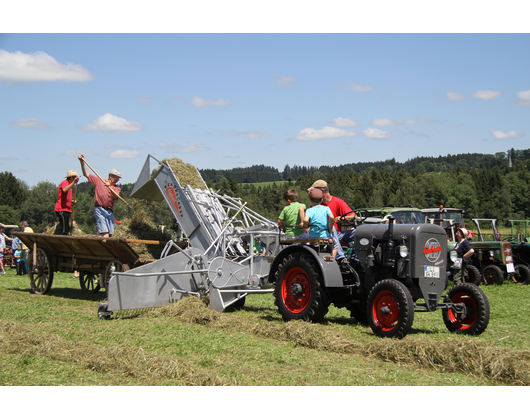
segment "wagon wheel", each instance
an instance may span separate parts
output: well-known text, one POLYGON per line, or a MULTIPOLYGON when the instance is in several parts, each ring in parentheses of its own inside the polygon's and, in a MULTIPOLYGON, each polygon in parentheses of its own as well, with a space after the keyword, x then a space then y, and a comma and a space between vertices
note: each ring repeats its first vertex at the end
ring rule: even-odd
POLYGON ((498 266, 494 265, 488 265, 482 271, 484 283, 487 285, 491 285, 495 284, 502 285, 504 278, 504 274, 502 270, 498 266))
POLYGON ((374 333, 381 337, 391 337, 402 338, 408 333, 412 326, 414 318, 414 303, 410 291, 402 284, 396 280, 392 279, 388 279, 377 282, 370 292, 368 299, 367 309, 369 325, 374 333))
POLYGON ((469 335, 479 335, 485 330, 489 322, 490 316, 490 308, 488 300, 484 292, 478 287, 470 283, 455 284, 450 290, 445 298, 456 304, 464 304, 466 313, 460 314, 451 309, 444 308, 442 311, 442 316, 447 329, 452 332, 469 335))
POLYGON ((123 263, 117 259, 113 259, 115 260, 112 260, 107 264, 103 278, 105 290, 106 290, 108 294, 108 287, 109 281, 112 276, 115 272, 124 272, 129 270, 130 268, 128 264, 123 263))
POLYGON ((52 262, 47 251, 38 247, 36 258, 36 264, 33 266, 33 257, 31 252, 28 257, 28 273, 30 281, 30 285, 33 293, 43 295, 48 293, 51 288, 53 281, 53 274, 54 274, 52 262))
POLYGON ((92 272, 83 272, 82 270, 79 274, 79 279, 81 288, 83 292, 88 293, 97 293, 101 287, 99 279, 99 276, 92 272))

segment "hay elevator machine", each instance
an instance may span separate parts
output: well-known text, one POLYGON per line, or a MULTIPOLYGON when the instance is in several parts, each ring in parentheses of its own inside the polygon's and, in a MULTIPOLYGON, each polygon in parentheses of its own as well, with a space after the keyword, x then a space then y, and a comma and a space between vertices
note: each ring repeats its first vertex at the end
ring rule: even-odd
MULTIPOLYGON (((189 243, 183 248, 173 241, 169 241, 158 260, 124 272, 114 272, 109 282, 107 303, 101 303, 97 314, 101 318, 110 318, 114 312, 143 309, 163 306, 187 296, 201 297, 209 294, 210 306, 215 310, 221 312, 228 308, 243 307, 246 294, 255 293, 268 293, 274 290, 266 288, 270 265, 279 248, 279 229, 276 223, 247 208, 239 199, 219 194, 208 188, 203 189, 180 185, 171 166, 149 155, 132 191, 131 197, 155 201, 165 200, 189 243), (254 255, 254 241, 260 241, 266 251, 263 255, 254 255), (151 160, 158 162, 158 168, 151 170, 151 160)), ((196 176, 202 180, 198 170, 196 176)))

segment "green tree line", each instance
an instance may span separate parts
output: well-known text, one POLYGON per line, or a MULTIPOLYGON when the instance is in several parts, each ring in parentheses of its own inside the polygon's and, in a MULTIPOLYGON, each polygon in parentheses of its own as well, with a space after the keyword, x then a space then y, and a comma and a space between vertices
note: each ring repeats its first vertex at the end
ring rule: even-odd
MULTIPOLYGON (((431 158, 414 158, 401 165, 394 160, 327 167, 313 168, 303 175, 304 167, 292 166, 300 173, 295 179, 290 171, 278 172, 279 178, 258 179, 259 168, 267 168, 265 172, 271 176, 273 168, 262 166, 252 167, 244 181, 239 181, 230 175, 229 170, 216 178, 211 178, 211 171, 200 171, 209 186, 220 193, 241 198, 250 208, 275 221, 285 204, 282 200, 283 192, 294 187, 299 193, 300 201, 309 204, 307 190, 316 179, 325 179, 330 186, 331 194, 344 199, 352 208, 411 205, 421 208, 442 206, 464 208, 469 218, 497 218, 504 224, 509 219, 530 219, 530 149, 512 151, 492 155, 470 154, 431 158), (256 182, 274 182, 266 187, 257 187, 247 181, 252 179, 256 182)), ((42 181, 30 188, 10 172, 0 172, 0 223, 20 225, 20 221, 27 220, 35 232, 41 232, 45 226, 52 226, 57 222, 54 208, 58 193, 58 186, 48 181, 42 181)), ((80 182, 77 187, 74 217, 83 232, 96 233, 93 205, 94 187, 89 182, 80 182)), ((175 228, 175 221, 165 202, 145 202, 128 198, 134 184, 122 184, 122 195, 126 201, 148 208, 154 223, 175 228)), ((120 201, 115 202, 115 217, 118 221, 127 217, 130 208, 120 201)), ((242 167, 234 173, 243 173, 242 167)))

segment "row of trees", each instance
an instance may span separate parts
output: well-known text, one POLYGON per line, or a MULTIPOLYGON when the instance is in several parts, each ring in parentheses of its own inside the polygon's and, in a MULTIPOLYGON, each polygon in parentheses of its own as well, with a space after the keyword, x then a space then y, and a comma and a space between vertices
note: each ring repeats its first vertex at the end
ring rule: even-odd
MULTIPOLYGON (((332 194, 345 200, 352 208, 377 207, 389 205, 402 206, 412 205, 421 208, 442 206, 464 208, 470 218, 498 218, 502 223, 510 219, 530 219, 530 149, 492 155, 449 155, 443 158, 414 158, 401 165, 392 160, 367 164, 363 163, 331 167, 312 168, 308 173, 282 181, 289 172, 273 176, 272 168, 263 166, 253 167, 243 182, 231 177, 220 176, 214 179, 210 178, 211 172, 201 171, 209 186, 231 196, 240 197, 247 202, 248 207, 275 221, 285 204, 281 199, 285 190, 293 188, 299 192, 301 202, 309 205, 307 190, 316 179, 324 179, 329 183, 332 194), (275 182, 261 188, 247 182, 260 167, 268 177, 264 180, 275 182), (362 172, 358 170, 368 164, 362 172), (438 169, 431 170, 430 164, 438 169)), ((44 180, 31 188, 8 172, 1 172, 0 177, 0 222, 6 224, 17 224, 26 219, 35 232, 40 232, 46 226, 52 226, 57 222, 54 210, 59 186, 44 180)), ((85 233, 96 233, 93 209, 94 187, 86 181, 78 185, 74 218, 85 233)), ((174 219, 165 202, 140 204, 128 198, 133 185, 125 183, 122 187, 122 196, 134 206, 148 206, 155 223, 174 228, 174 219)), ((131 210, 120 201, 115 201, 115 220, 126 218, 131 210)), ((305 168, 293 166, 299 173, 303 173, 305 168)), ((243 174, 244 170, 240 168, 233 173, 243 174)))

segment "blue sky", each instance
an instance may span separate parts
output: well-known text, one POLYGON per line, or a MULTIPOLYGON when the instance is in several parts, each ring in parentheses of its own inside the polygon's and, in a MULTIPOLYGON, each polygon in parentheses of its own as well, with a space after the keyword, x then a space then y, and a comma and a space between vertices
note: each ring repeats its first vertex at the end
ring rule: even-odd
POLYGON ((530 147, 530 34, 400 33, 104 33, 0 33, 0 171, 9 171, 32 186, 44 179, 58 184, 70 169, 80 170, 77 156, 80 152, 101 176, 112 168, 120 169, 125 183, 135 182, 148 153, 159 159, 177 157, 202 169, 225 169, 263 164, 283 169, 285 165, 334 165, 394 158, 401 162, 417 156, 435 156, 460 153, 490 153, 530 147))

